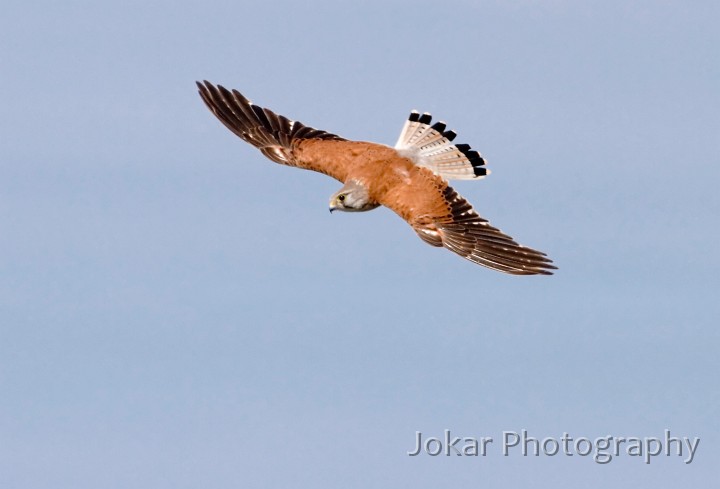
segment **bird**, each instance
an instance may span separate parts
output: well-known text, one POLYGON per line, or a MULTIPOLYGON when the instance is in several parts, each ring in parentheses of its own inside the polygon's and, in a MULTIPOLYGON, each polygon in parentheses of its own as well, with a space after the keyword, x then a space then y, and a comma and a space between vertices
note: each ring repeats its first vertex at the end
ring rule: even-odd
POLYGON ((339 180, 343 185, 329 200, 329 211, 366 212, 385 205, 406 221, 423 241, 435 247, 443 247, 472 262, 497 271, 515 275, 551 275, 557 268, 545 253, 521 245, 480 216, 466 199, 459 195, 449 184, 449 180, 464 180, 481 179, 489 174, 483 156, 468 145, 454 143, 457 134, 441 121, 433 123, 430 113, 411 112, 394 147, 371 142, 349 140, 332 133, 311 127, 254 104, 236 89, 230 90, 206 81, 196 83, 200 96, 209 109, 228 129, 276 163, 319 172, 339 180))

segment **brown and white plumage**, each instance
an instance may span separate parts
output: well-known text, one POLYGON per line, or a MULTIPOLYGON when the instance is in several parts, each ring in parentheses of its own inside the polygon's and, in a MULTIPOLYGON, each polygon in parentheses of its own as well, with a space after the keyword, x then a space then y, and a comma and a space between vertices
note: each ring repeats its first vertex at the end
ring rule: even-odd
POLYGON ((483 178, 487 173, 484 159, 467 145, 454 144, 455 132, 445 130, 445 124, 441 122, 430 125, 431 115, 412 112, 395 147, 368 142, 350 141, 333 134, 306 126, 253 104, 235 89, 231 91, 206 81, 197 84, 203 101, 226 127, 275 162, 324 173, 346 184, 331 199, 331 210, 366 211, 383 205, 391 209, 408 222, 424 241, 434 246, 443 246, 469 260, 492 269, 516 275, 550 274, 556 268, 544 253, 520 245, 477 214, 469 203, 448 185, 448 179, 483 178))

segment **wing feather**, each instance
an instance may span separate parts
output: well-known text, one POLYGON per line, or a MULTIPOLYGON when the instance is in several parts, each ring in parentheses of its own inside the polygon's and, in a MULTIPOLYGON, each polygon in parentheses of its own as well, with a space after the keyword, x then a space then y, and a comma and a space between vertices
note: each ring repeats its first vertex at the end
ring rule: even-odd
POLYGON ((498 271, 518 275, 551 275, 556 268, 544 253, 521 245, 508 235, 491 225, 475 211, 469 202, 461 196, 440 177, 424 169, 419 169, 412 184, 390 194, 381 203, 394 210, 409 223, 422 239, 433 246, 442 246, 475 263, 498 271))
POLYGON ((216 86, 205 80, 203 83, 197 82, 200 96, 211 111, 225 126, 242 139, 256 147, 266 156, 275 162, 293 166, 297 165, 293 152, 298 141, 307 139, 345 141, 345 139, 331 133, 306 126, 298 121, 291 120, 270 110, 253 104, 239 92, 235 90, 230 91, 220 85, 216 86))
POLYGON ((449 185, 437 192, 436 198, 442 199, 450 212, 432 224, 437 227, 445 246, 467 259, 484 266, 508 273, 521 275, 538 274, 550 275, 556 268, 544 253, 521 245, 498 229, 490 225, 487 220, 478 215, 469 203, 449 185))

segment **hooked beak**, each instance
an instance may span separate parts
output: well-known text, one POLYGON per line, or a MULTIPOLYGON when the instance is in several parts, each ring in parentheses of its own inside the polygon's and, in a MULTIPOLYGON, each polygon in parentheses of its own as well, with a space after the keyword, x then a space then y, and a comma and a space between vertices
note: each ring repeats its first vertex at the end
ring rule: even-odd
POLYGON ((337 207, 333 205, 332 204, 329 208, 329 212, 331 213, 337 209, 337 207))

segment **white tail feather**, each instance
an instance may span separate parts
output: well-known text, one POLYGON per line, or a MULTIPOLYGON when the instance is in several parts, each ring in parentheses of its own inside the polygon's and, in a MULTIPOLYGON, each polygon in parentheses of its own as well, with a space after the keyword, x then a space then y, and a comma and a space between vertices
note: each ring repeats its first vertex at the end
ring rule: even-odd
POLYGON ((447 179, 472 179, 481 178, 490 173, 484 166, 485 162, 479 153, 470 149, 470 146, 465 144, 455 145, 452 141, 456 134, 452 131, 445 131, 445 123, 441 122, 430 125, 432 119, 429 113, 420 114, 416 111, 412 111, 404 126, 395 147, 401 155, 412 160, 416 165, 426 167, 435 173, 447 179))

